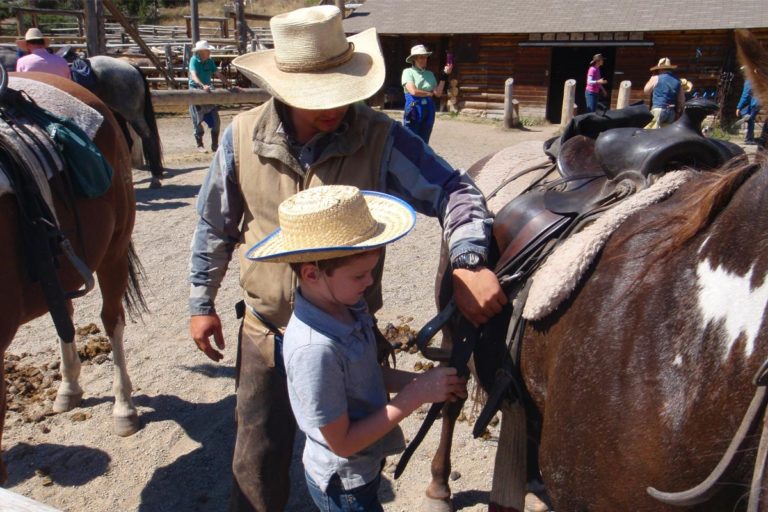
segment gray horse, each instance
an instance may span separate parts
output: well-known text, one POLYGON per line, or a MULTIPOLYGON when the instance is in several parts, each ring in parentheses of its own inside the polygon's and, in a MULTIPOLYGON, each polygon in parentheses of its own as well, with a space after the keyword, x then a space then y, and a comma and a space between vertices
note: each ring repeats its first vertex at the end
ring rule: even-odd
POLYGON ((142 140, 144 156, 152 175, 151 188, 158 188, 163 171, 162 150, 148 83, 142 72, 136 67, 122 60, 106 56, 94 56, 89 59, 93 72, 98 80, 93 91, 116 115, 130 146, 132 142, 125 123, 130 125, 142 140))

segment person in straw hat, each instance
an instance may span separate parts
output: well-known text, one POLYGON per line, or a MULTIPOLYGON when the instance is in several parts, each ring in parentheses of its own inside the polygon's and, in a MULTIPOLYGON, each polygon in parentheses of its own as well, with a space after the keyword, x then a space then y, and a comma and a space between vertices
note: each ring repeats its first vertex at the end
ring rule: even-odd
POLYGON ((50 43, 48 38, 46 38, 40 30, 34 26, 26 31, 24 39, 17 40, 16 43, 19 49, 27 54, 17 60, 16 67, 16 72, 40 72, 52 74, 71 79, 71 75, 69 66, 66 60, 62 57, 54 53, 50 53, 47 49, 50 43))
POLYGON ((654 117, 646 128, 659 128, 676 120, 682 113, 685 102, 685 92, 680 80, 670 72, 678 67, 665 57, 659 60, 656 66, 651 67, 649 71, 656 72, 644 86, 644 93, 651 96, 651 112, 654 117))
MULTIPOLYGON (((190 333, 198 348, 214 361, 222 360, 225 343, 214 299, 236 246, 250 247, 279 227, 278 205, 297 191, 323 185, 342 184, 389 193, 414 206, 417 211, 440 219, 448 246, 457 306, 470 321, 481 325, 501 309, 507 300, 494 273, 486 265, 490 240, 491 217, 481 193, 467 175, 452 168, 408 129, 362 102, 380 89, 385 77, 384 60, 374 28, 346 38, 339 9, 334 6, 314 6, 275 16, 269 21, 275 49, 241 55, 232 61, 238 70, 274 96, 262 105, 236 116, 225 132, 199 193, 197 206, 200 218, 193 237, 190 267, 190 333)), ((286 378, 275 366, 275 338, 288 323, 295 299, 296 279, 288 264, 249 260, 238 250, 244 305, 237 309, 243 316, 238 343, 237 386, 237 430, 233 460, 234 485, 231 505, 233 510, 283 510, 291 484, 288 479, 296 423, 289 406, 286 378)), ((366 291, 366 303, 373 314, 381 307, 380 265, 376 268, 374 283, 366 291)))
POLYGON ((428 57, 432 54, 423 44, 412 46, 410 54, 405 60, 412 67, 404 69, 401 78, 405 96, 405 102, 403 124, 420 137, 428 145, 434 123, 436 110, 434 99, 441 97, 447 80, 452 70, 452 63, 448 63, 443 69, 439 83, 432 71, 426 69, 428 57))
MULTIPOLYGON (((211 58, 211 47, 207 40, 199 40, 193 48, 193 55, 189 62, 188 83, 189 89, 196 89, 208 92, 212 91, 214 75, 220 79, 225 87, 229 86, 227 78, 219 71, 215 63, 211 58)), ((206 123, 211 131, 211 149, 214 153, 218 148, 218 143, 220 128, 220 120, 217 105, 190 105, 189 110, 192 121, 197 150, 204 153, 206 152, 203 142, 204 130, 202 124, 206 123)))
POLYGON ((299 427, 306 435, 303 459, 307 488, 319 510, 350 510, 383 511, 377 494, 385 456, 401 452, 405 446, 403 433, 397 425, 422 404, 466 398, 466 379, 458 376, 455 368, 439 367, 420 374, 379 366, 373 322, 364 298, 364 291, 375 282, 374 272, 383 254, 383 246, 406 235, 415 224, 415 212, 408 204, 392 196, 343 185, 330 185, 303 190, 279 205, 280 228, 248 250, 247 258, 258 261, 289 263, 298 277, 294 310, 286 329, 282 349, 291 407, 299 427), (390 402, 387 398, 387 392, 398 393, 390 402), (341 503, 350 504, 352 508, 341 508, 341 503))

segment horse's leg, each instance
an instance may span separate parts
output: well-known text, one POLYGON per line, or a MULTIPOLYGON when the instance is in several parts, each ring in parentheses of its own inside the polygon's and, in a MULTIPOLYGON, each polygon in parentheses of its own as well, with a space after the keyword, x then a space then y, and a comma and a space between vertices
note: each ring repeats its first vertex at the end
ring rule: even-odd
POLYGON ((127 288, 128 278, 128 257, 126 252, 111 265, 109 260, 103 261, 98 272, 99 284, 102 295, 102 310, 101 315, 103 326, 111 344, 114 364, 113 391, 115 402, 113 409, 113 424, 115 433, 120 436, 130 436, 138 430, 138 414, 131 397, 132 389, 132 384, 128 374, 124 351, 123 338, 125 323, 125 314, 122 303, 123 296, 127 288))
POLYGON ((463 401, 450 402, 445 405, 442 411, 443 417, 439 444, 431 464, 431 481, 427 489, 424 510, 428 512, 450 512, 454 510, 450 500, 451 492, 448 481, 451 470, 450 455, 455 424, 464 404, 463 401))
MULTIPOLYGON (((79 405, 82 399, 83 391, 79 383, 79 378, 81 370, 81 363, 77 351, 75 342, 67 343, 60 338, 59 339, 61 362, 60 368, 61 382, 58 388, 53 407, 54 412, 60 413, 70 411, 79 405)), ((68 305, 70 317, 72 317, 73 311, 71 301, 68 305)))

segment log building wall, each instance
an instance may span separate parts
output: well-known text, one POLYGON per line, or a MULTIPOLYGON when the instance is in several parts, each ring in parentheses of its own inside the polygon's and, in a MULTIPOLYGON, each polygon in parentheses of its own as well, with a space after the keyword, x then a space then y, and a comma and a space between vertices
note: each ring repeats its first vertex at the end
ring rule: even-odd
MULTIPOLYGON (((551 80, 558 42, 554 40, 552 46, 525 46, 529 41, 529 34, 463 34, 453 35, 416 37, 410 36, 382 36, 382 42, 387 68, 387 86, 390 98, 395 98, 393 106, 397 107, 397 94, 403 95, 399 77, 407 65, 404 60, 413 44, 424 44, 434 52, 427 65, 436 75, 446 62, 446 52, 451 51, 454 55, 455 65, 452 77, 458 80, 460 110, 479 110, 490 116, 501 115, 503 108, 504 81, 511 76, 514 80, 514 97, 520 102, 520 116, 544 118, 548 113, 547 102, 552 91, 551 80)), ((676 76, 693 81, 694 93, 712 95, 719 92, 725 92, 725 109, 729 114, 734 110, 743 82, 737 61, 732 29, 709 31, 645 32, 641 38, 648 46, 623 46, 617 41, 612 42, 612 46, 601 47, 601 41, 594 41, 594 51, 612 54, 614 59, 610 67, 611 75, 606 77, 611 85, 611 107, 615 106, 620 82, 627 79, 632 82, 630 101, 650 100, 643 93, 643 87, 651 74, 649 70, 661 57, 668 57, 678 68, 675 72, 676 76), (728 86, 722 91, 718 91, 724 84, 728 86)), ((577 99, 583 96, 584 76, 577 75, 577 99)), ((752 30, 768 46, 768 29, 752 30)), ((580 65, 580 74, 586 75, 589 58, 580 65)), ((550 105, 550 121, 557 122, 551 114, 561 110, 550 105)), ((551 98, 559 106, 563 98, 551 98)))

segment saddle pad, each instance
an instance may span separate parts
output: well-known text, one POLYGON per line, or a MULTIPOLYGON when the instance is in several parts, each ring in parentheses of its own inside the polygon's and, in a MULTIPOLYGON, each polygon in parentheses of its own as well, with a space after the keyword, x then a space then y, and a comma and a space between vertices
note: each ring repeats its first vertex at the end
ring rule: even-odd
POLYGON ((42 108, 60 117, 70 119, 93 140, 103 121, 103 117, 99 112, 67 93, 53 86, 33 80, 14 76, 10 78, 9 88, 25 92, 42 108))
MULTIPOLYGON (((26 92, 29 97, 33 98, 39 106, 60 117, 70 119, 93 140, 103 121, 103 117, 99 112, 65 92, 47 84, 26 78, 16 77, 10 77, 9 88, 26 92)), ((63 166, 61 161, 57 154, 55 163, 56 169, 49 168, 39 171, 50 180, 54 172, 62 171, 63 166)), ((12 192, 10 184, 4 173, 0 173, 0 196, 12 192)), ((43 130, 39 129, 33 129, 38 135, 38 139, 43 141, 47 145, 52 144, 43 130)), ((48 152, 50 156, 56 153, 51 145, 48 152)), ((39 182, 45 181, 42 175, 34 178, 39 182)), ((0 127, 2 129, 10 129, 6 125, 0 127)))
MULTIPOLYGON (((498 184, 521 170, 543 161, 541 149, 541 141, 533 140, 520 143, 500 150, 486 162, 474 180, 477 186, 486 196, 495 189, 498 184)), ((534 172, 520 177, 506 186, 493 198, 488 203, 489 210, 495 213, 524 190, 538 174, 534 172)))
POLYGON ((532 277, 532 283, 522 316, 528 320, 538 320, 544 318, 555 310, 576 288, 583 276, 610 236, 630 215, 669 196, 693 176, 695 172, 682 170, 670 172, 662 176, 652 185, 621 202, 601 216, 592 224, 565 240, 544 262, 532 277))

